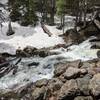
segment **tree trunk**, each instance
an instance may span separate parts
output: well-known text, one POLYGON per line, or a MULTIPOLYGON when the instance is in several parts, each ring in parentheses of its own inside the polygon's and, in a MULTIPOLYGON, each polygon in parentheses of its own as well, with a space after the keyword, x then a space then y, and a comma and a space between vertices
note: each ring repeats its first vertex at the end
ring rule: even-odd
POLYGON ((11 21, 9 21, 8 29, 7 34, 7 36, 13 35, 15 33, 12 28, 11 23, 11 21))
POLYGON ((54 21, 55 9, 55 0, 51 0, 51 5, 50 18, 50 25, 54 25, 54 21))

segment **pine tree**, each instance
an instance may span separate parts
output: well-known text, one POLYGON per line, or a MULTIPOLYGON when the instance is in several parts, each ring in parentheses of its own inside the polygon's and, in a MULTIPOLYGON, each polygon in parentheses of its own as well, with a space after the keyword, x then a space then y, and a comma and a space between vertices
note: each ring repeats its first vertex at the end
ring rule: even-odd
POLYGON ((14 0, 14 2, 11 1, 13 0, 9 0, 8 5, 9 3, 9 7, 11 14, 10 12, 10 17, 12 21, 18 21, 22 24, 21 25, 27 26, 25 25, 35 25, 38 19, 35 12, 34 0, 23 0, 25 1, 21 0, 14 0))

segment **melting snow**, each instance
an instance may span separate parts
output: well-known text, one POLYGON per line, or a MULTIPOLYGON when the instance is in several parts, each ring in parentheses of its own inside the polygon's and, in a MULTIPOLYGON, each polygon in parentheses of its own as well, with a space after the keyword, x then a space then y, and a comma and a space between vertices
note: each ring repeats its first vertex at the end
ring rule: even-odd
MULTIPOLYGON (((48 47, 53 46, 55 45, 64 43, 63 39, 60 37, 56 35, 55 34, 50 37, 45 33, 43 31, 41 27, 42 26, 38 26, 34 28, 32 27, 26 27, 20 26, 20 25, 16 23, 12 23, 13 30, 15 31, 15 34, 11 36, 7 36, 6 33, 8 29, 8 22, 4 23, 3 22, 3 27, 1 31, 0 32, 0 42, 2 45, 6 45, 4 44, 8 45, 7 48, 7 49, 6 49, 4 48, 4 52, 8 52, 8 53, 15 53, 16 49, 18 49, 20 47, 22 49, 26 47, 27 46, 32 46, 38 48, 48 47), (8 49, 10 49, 12 47, 13 49, 14 47, 13 52, 12 52, 12 48, 11 50, 11 52, 10 51, 10 50, 7 50, 8 49)), ((51 31, 54 29, 50 28, 50 32, 51 31)), ((1 50, 2 48, 0 50, 1 53, 3 50, 1 50)), ((55 33, 57 33, 56 30, 55 33)))

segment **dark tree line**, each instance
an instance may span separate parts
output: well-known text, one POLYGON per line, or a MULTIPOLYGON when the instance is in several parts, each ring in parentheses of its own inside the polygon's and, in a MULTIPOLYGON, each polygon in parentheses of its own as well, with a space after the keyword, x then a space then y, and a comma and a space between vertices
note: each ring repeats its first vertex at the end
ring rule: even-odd
POLYGON ((36 25, 37 21, 39 20, 39 16, 37 16, 37 13, 40 13, 41 15, 41 19, 40 17, 41 22, 43 22, 47 23, 51 25, 54 25, 54 16, 56 15, 60 16, 61 20, 61 24, 63 27, 64 23, 64 16, 67 14, 71 15, 76 16, 76 24, 82 21, 84 21, 84 27, 86 24, 86 17, 88 13, 90 13, 94 14, 95 11, 97 6, 99 7, 100 5, 100 0, 23 0, 25 1, 21 0, 8 0, 8 4, 10 13, 10 17, 12 21, 18 21, 21 23, 19 24, 26 25, 36 25))

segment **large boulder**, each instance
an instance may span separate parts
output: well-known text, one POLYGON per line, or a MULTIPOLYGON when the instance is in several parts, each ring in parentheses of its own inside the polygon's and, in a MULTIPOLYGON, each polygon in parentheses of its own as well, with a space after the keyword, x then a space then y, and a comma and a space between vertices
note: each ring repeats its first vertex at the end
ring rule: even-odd
POLYGON ((90 95, 89 83, 91 78, 91 75, 88 74, 86 75, 85 76, 81 78, 77 78, 76 81, 77 79, 77 84, 80 91, 80 94, 84 95, 88 95, 86 96, 90 95))
POLYGON ((90 81, 89 87, 91 91, 92 94, 97 97, 100 96, 100 73, 99 73, 95 75, 94 76, 90 81))
POLYGON ((82 63, 81 60, 77 60, 75 61, 69 62, 68 66, 76 68, 80 68, 82 63))
POLYGON ((56 64, 55 67, 54 76, 59 76, 65 72, 68 66, 68 63, 59 63, 61 64, 56 64))
POLYGON ((58 99, 56 100, 73 100, 74 96, 78 93, 78 86, 76 80, 72 80, 74 79, 67 81, 61 88, 58 94, 58 99))
POLYGON ((77 31, 78 30, 73 29, 69 29, 71 30, 67 30, 63 35, 60 36, 63 37, 64 41, 69 44, 70 43, 76 43, 80 41, 79 38, 80 40, 79 36, 80 36, 77 31))
POLYGON ((86 69, 81 69, 77 68, 69 67, 63 75, 64 75, 65 79, 70 79, 80 77, 80 75, 84 75, 88 72, 87 71, 86 69))
POLYGON ((58 90, 62 87, 63 83, 60 79, 54 78, 50 80, 49 80, 48 84, 48 88, 53 94, 53 92, 58 90))
POLYGON ((97 28, 94 24, 93 22, 90 22, 87 26, 81 29, 80 29, 79 33, 81 37, 83 37, 84 40, 91 36, 96 36, 100 33, 99 32, 97 28))
POLYGON ((59 76, 65 72, 68 67, 79 68, 81 64, 81 61, 79 60, 76 61, 68 62, 56 64, 55 67, 54 76, 59 76))

